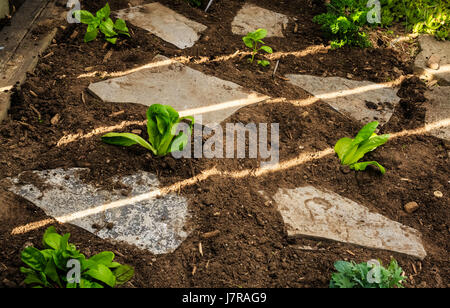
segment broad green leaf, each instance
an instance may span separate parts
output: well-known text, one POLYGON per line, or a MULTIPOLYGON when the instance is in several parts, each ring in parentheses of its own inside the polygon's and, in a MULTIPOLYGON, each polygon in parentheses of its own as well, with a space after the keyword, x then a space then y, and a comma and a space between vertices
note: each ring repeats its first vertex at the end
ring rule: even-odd
POLYGON ((243 37, 243 41, 246 46, 250 48, 253 48, 254 46, 254 40, 251 38, 247 36, 245 37, 243 37))
POLYGON ((43 239, 43 245, 48 248, 52 248, 56 250, 58 250, 60 246, 61 237, 62 236, 57 233, 55 227, 53 226, 49 226, 51 227, 47 228, 44 234, 43 239))
POLYGON ((31 273, 27 275, 24 281, 24 283, 29 285, 33 284, 37 284, 43 286, 47 286, 47 281, 42 279, 42 276, 37 273, 31 273))
POLYGON ((91 41, 95 40, 95 39, 98 35, 99 30, 96 27, 95 30, 94 30, 87 32, 86 33, 84 37, 84 42, 86 42, 86 43, 91 41))
POLYGON ((67 289, 76 289, 78 285, 77 283, 67 283, 66 286, 67 289))
POLYGON ((60 239, 60 245, 59 250, 63 251, 67 251, 66 250, 68 246, 68 241, 70 237, 70 233, 67 233, 63 235, 60 239))
POLYGON ((96 265, 90 268, 89 269, 89 270, 85 272, 85 275, 89 276, 93 278, 106 284, 111 287, 114 287, 116 283, 116 279, 115 277, 109 268, 102 264, 96 264, 96 265))
POLYGON ((366 169, 368 165, 373 165, 379 168, 382 174, 385 174, 386 170, 385 169, 382 165, 375 161, 368 161, 370 162, 365 162, 355 163, 351 165, 350 164, 350 168, 355 170, 358 171, 362 171, 366 169))
POLYGON ((109 37, 108 39, 108 37, 104 39, 107 39, 105 40, 112 44, 116 44, 117 40, 117 38, 113 38, 109 37))
POLYGON ((342 261, 338 261, 334 263, 334 266, 337 271, 345 274, 349 274, 352 273, 353 268, 353 264, 349 262, 342 261))
POLYGON ((94 15, 89 12, 90 11, 83 10, 73 11, 73 17, 78 20, 82 23, 87 24, 91 24, 93 23, 95 19, 94 15))
POLYGON ((382 135, 378 136, 376 135, 371 137, 367 140, 361 143, 358 147, 357 151, 354 153, 353 158, 355 162, 359 161, 365 154, 374 150, 378 147, 384 144, 388 141, 390 136, 387 133, 386 135, 382 135))
POLYGON ((103 288, 103 286, 96 282, 90 281, 86 279, 82 278, 81 277, 80 284, 80 288, 86 289, 87 288, 103 288))
POLYGON ((365 125, 358 133, 356 137, 355 137, 353 141, 353 145, 358 145, 364 141, 370 138, 374 133, 379 124, 377 121, 375 121, 365 125))
POLYGON ((341 161, 342 161, 344 157, 348 152, 351 148, 351 147, 353 140, 354 139, 348 138, 341 138, 336 144, 334 148, 334 149, 338 156, 341 161))
POLYGON ((111 18, 108 18, 108 19, 100 24, 99 28, 102 33, 108 38, 114 37, 114 36, 118 35, 114 30, 114 24, 111 18))
POLYGON ((44 271, 46 266, 46 261, 44 256, 39 250, 34 247, 31 246, 24 249, 21 254, 21 258, 24 263, 29 266, 33 269, 37 271, 44 271))
POLYGON ((118 18, 115 23, 114 26, 115 29, 123 33, 124 34, 128 34, 129 30, 127 26, 126 27, 126 22, 122 19, 118 18))
POLYGON ((178 136, 173 139, 171 144, 170 147, 170 152, 172 152, 183 151, 183 150, 186 146, 188 142, 188 138, 186 134, 182 133, 181 132, 178 136))
POLYGON ((151 151, 155 153, 156 155, 156 151, 153 146, 152 146, 146 141, 141 137, 137 135, 129 133, 109 133, 103 136, 102 135, 102 140, 106 143, 115 145, 126 146, 131 146, 137 144, 138 144, 151 151))
POLYGON ((256 31, 252 33, 252 37, 256 40, 260 40, 266 37, 267 35, 267 30, 265 29, 260 29, 256 30, 256 31))
POLYGON ((96 12, 96 16, 101 19, 105 19, 109 17, 110 15, 110 7, 108 3, 105 6, 98 11, 96 12))
POLYGON ((94 262, 98 264, 102 264, 108 267, 110 266, 115 256, 113 252, 107 251, 105 251, 95 255, 88 259, 88 261, 94 262))
POLYGON ((270 62, 266 60, 258 60, 258 61, 257 63, 262 66, 265 67, 269 66, 270 64, 270 62))
POLYGON ((133 277, 134 273, 134 268, 128 265, 121 265, 121 266, 115 269, 113 273, 116 278, 116 283, 119 285, 123 284, 128 281, 133 277))
POLYGON ((262 46, 260 49, 270 54, 274 53, 273 52, 272 48, 268 46, 262 46))
POLYGON ((44 271, 45 275, 49 278, 54 282, 58 284, 58 286, 62 287, 62 286, 57 270, 56 266, 52 258, 51 260, 49 260, 46 267, 44 271))

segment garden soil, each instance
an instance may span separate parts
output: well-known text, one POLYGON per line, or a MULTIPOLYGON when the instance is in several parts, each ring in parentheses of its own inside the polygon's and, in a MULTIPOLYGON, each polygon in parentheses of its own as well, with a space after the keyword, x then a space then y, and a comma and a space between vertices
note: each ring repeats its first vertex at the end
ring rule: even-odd
MULTIPOLYGON (((225 122, 280 123, 280 162, 292 161, 306 153, 313 153, 332 148, 339 138, 355 136, 361 124, 338 113, 322 102, 306 105, 295 102, 310 97, 308 93, 289 84, 282 75, 295 73, 341 77, 378 82, 399 80, 401 101, 390 121, 381 129, 381 133, 392 133, 424 127, 426 86, 411 73, 414 44, 405 44, 393 49, 388 47, 390 38, 378 31, 372 33, 374 48, 330 50, 319 29, 312 21, 313 16, 324 11, 323 4, 306 0, 278 1, 248 1, 293 17, 285 31, 285 38, 269 38, 264 41, 281 55, 277 74, 273 78, 271 69, 248 64, 242 52, 244 48, 241 37, 231 34, 231 21, 244 1, 231 0, 215 2, 207 14, 181 0, 160 0, 164 5, 208 27, 194 47, 182 50, 130 24, 132 38, 120 39, 116 46, 106 45, 99 39, 88 44, 83 43, 84 25, 61 25, 54 41, 40 59, 35 71, 29 74, 25 83, 15 88, 9 118, 0 125, 0 179, 24 173, 20 180, 25 183, 32 180, 31 170, 78 167, 89 168, 83 180, 107 189, 113 188, 111 178, 143 170, 157 174, 163 188, 194 178, 176 192, 188 198, 191 217, 187 227, 192 233, 174 253, 156 255, 127 244, 104 240, 78 227, 54 222, 34 205, 7 191, 7 183, 0 180, 0 287, 22 286, 20 251, 29 244, 40 248, 43 232, 50 222, 60 232, 71 232, 71 240, 87 257, 106 249, 115 252, 118 261, 135 267, 136 275, 125 287, 327 287, 337 259, 361 262, 376 258, 387 264, 393 255, 408 276, 405 287, 449 287, 449 226, 449 143, 428 135, 407 135, 393 139, 366 157, 384 164, 387 169, 385 176, 373 169, 357 173, 341 167, 335 154, 315 158, 257 176, 251 171, 260 168, 260 159, 192 159, 156 158, 139 147, 123 148, 103 144, 98 133, 62 145, 57 143, 66 135, 87 135, 95 129, 117 125, 124 121, 145 121, 146 106, 104 103, 85 91, 90 83, 103 80, 101 73, 123 71, 148 63, 158 54, 177 59, 198 70, 281 100, 242 108, 225 122), (259 190, 273 195, 279 188, 293 188, 303 185, 312 185, 328 189, 363 204, 372 210, 420 231, 428 256, 422 261, 400 254, 323 240, 288 238, 283 220, 273 203, 262 197, 259 190), (44 221, 40 228, 13 235, 12 230, 30 223, 44 221), (407 214, 402 207, 413 200, 421 206, 415 213, 407 214), (440 199, 434 195, 435 190, 444 192, 440 199)), ((127 0, 109 0, 112 10, 127 8, 127 0)), ((91 11, 99 9, 102 2, 82 1, 82 7, 91 11)), ((146 138, 145 125, 130 125, 119 132, 139 129, 146 138)))

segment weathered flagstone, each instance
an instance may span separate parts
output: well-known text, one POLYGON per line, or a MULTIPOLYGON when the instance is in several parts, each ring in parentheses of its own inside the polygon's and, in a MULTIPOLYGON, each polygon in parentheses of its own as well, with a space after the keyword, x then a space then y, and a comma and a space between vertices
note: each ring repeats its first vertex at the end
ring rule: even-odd
POLYGON ((427 91, 425 95, 429 102, 426 105, 426 124, 429 125, 443 124, 438 127, 430 131, 431 134, 439 138, 445 139, 450 141, 450 86, 445 87, 436 87, 431 91, 427 91))
POLYGON ((389 219, 379 214, 370 212, 367 208, 353 201, 343 197, 333 192, 318 189, 311 186, 307 186, 294 189, 280 189, 273 197, 283 218, 289 236, 293 237, 302 236, 327 239, 368 247, 393 251, 410 255, 423 259, 426 255, 419 232, 411 228, 389 219))
POLYGON ((284 37, 283 28, 286 27, 289 21, 288 17, 282 14, 278 13, 259 7, 255 5, 246 3, 238 12, 232 23, 232 32, 237 35, 246 35, 247 33, 252 32, 260 28, 265 28, 268 32, 267 37, 284 37))
POLYGON ((22 182, 21 175, 10 180, 13 184, 9 190, 28 200, 44 210, 46 214, 55 218, 62 223, 71 223, 96 234, 101 238, 127 242, 157 254, 173 252, 189 234, 184 228, 185 222, 188 216, 187 201, 183 198, 174 194, 166 195, 159 197, 158 180, 156 176, 150 173, 142 171, 116 180, 122 188, 117 190, 106 191, 85 183, 79 177, 85 172, 89 172, 89 169, 74 168, 66 170, 59 169, 40 171, 33 171, 35 180, 31 182, 22 182))
POLYGON ((308 92, 332 106, 335 110, 364 123, 370 122, 376 120, 383 124, 389 121, 393 113, 395 106, 400 100, 397 94, 398 90, 368 81, 358 81, 337 77, 320 77, 308 75, 302 75, 288 74, 286 76, 293 85, 300 87, 308 92))
POLYGON ((450 41, 440 41, 436 40, 433 36, 429 35, 421 35, 419 38, 419 43, 422 50, 416 58, 415 63, 416 72, 422 75, 425 79, 432 80, 437 80, 443 85, 450 85, 450 41), (428 64, 429 60, 433 56, 435 62, 439 63, 439 69, 437 70, 430 68, 428 64))
POLYGON ((264 100, 269 97, 245 89, 237 84, 207 75, 162 56, 156 56, 153 64, 146 68, 125 76, 91 84, 88 89, 105 102, 128 103, 137 103, 149 106, 156 103, 166 105, 170 105, 183 115, 194 115, 198 122, 200 114, 204 125, 222 122, 243 106, 253 104, 264 100))
POLYGON ((121 10, 116 12, 116 16, 126 20, 137 26, 150 32, 181 49, 192 47, 199 38, 200 33, 207 29, 207 27, 201 24, 191 20, 156 2, 152 3, 133 7, 121 10))

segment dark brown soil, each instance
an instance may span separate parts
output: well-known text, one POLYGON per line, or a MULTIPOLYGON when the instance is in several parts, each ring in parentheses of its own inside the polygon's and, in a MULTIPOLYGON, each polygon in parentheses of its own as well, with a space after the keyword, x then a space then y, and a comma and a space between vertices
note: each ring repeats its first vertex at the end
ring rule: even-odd
MULTIPOLYGON (((97 128, 112 126, 125 121, 144 121, 146 107, 104 103, 85 92, 89 83, 101 80, 101 73, 126 70, 149 62, 157 54, 184 60, 191 67, 273 97, 287 99, 279 103, 259 104, 242 109, 225 122, 280 123, 280 162, 286 162, 308 152, 318 152, 334 146, 339 138, 355 135, 360 128, 360 124, 337 113, 322 102, 303 107, 287 101, 308 98, 309 94, 288 84, 282 76, 289 73, 304 73, 385 82, 404 76, 399 94, 402 100, 390 122, 381 129, 383 133, 392 133, 424 126, 424 84, 413 76, 409 53, 390 49, 385 41, 377 38, 375 48, 330 50, 320 34, 319 27, 312 22, 312 17, 323 10, 323 6, 307 0, 275 1, 247 1, 297 18, 298 32, 294 33, 295 23, 290 24, 285 32, 286 38, 270 38, 265 41, 277 52, 304 52, 300 54, 279 55, 280 63, 277 76, 272 78, 272 70, 250 65, 240 55, 223 61, 220 57, 244 50, 241 38, 231 33, 230 22, 244 0, 216 1, 207 14, 181 0, 160 0, 166 5, 188 17, 209 26, 195 47, 183 51, 130 24, 132 39, 121 39, 117 46, 106 45, 100 39, 88 44, 82 42, 83 25, 68 25, 59 29, 55 41, 45 53, 52 56, 40 59, 36 69, 15 92, 9 119, 0 125, 0 179, 31 170, 64 167, 88 167, 90 171, 85 178, 108 188, 111 177, 140 170, 157 173, 164 187, 204 174, 213 167, 227 174, 201 177, 196 183, 182 186, 179 192, 190 200, 192 234, 174 253, 157 256, 129 245, 107 241, 69 224, 54 224, 60 232, 71 232, 72 240, 87 256, 107 249, 116 252, 119 261, 136 267, 136 274, 128 287, 327 287, 333 270, 333 263, 338 260, 354 260, 358 262, 379 258, 386 264, 393 255, 408 275, 407 287, 449 287, 449 181, 449 144, 428 135, 412 135, 393 139, 367 157, 387 166, 388 171, 383 177, 375 170, 357 173, 344 171, 334 155, 307 161, 278 171, 257 176, 244 171, 259 168, 259 161, 250 159, 191 159, 155 158, 142 149, 135 147, 126 149, 102 144, 98 134, 59 146, 58 141, 63 137, 72 134, 86 134, 97 128), (257 191, 264 190, 272 194, 280 187, 292 188, 310 183, 328 189, 368 206, 372 210, 421 231, 428 256, 423 262, 400 254, 332 242, 307 239, 288 240, 282 218, 272 203, 268 203, 257 191), (407 214, 402 206, 409 201, 416 201, 421 207, 413 214, 407 214), (202 234, 219 229, 217 236, 205 239, 202 234), (297 245, 306 245, 316 248, 311 251, 299 250, 297 245), (436 189, 444 193, 443 199, 433 196, 436 189), (51 125, 51 119, 60 116, 58 123, 51 125), (203 256, 198 252, 199 241, 203 248, 203 256), (80 34, 70 40, 75 30, 80 34), (93 72, 92 77, 78 78, 93 72), (111 50, 110 59, 103 60, 111 50), (232 177, 233 173, 245 175, 232 177)), ((0 286, 22 286, 20 251, 28 241, 38 247, 46 225, 32 231, 16 235, 10 234, 14 228, 49 218, 40 209, 9 192, 0 185, 0 286)), ((91 11, 99 9, 103 2, 83 1, 82 7, 91 11)), ((112 10, 128 7, 126 0, 109 0, 112 10)), ((125 130, 139 129, 145 131, 144 126, 130 125, 125 130)))

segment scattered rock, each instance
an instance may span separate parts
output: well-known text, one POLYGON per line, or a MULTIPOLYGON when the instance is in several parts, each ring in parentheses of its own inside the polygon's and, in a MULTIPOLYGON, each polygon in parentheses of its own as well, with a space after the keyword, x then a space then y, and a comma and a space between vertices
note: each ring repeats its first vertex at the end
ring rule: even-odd
POLYGON ((137 6, 121 10, 116 12, 116 16, 124 19, 133 24, 150 32, 181 49, 192 47, 199 38, 201 33, 208 28, 201 24, 191 20, 162 5, 162 4, 156 2, 154 3, 146 4, 141 6, 137 6))
POLYGON ((416 230, 389 219, 379 214, 371 212, 364 206, 330 191, 319 189, 309 186, 292 189, 280 189, 273 197, 283 218, 289 238, 309 237, 332 240, 359 245, 366 247, 382 249, 407 254, 422 259, 427 255, 423 246, 420 233, 416 230))
POLYGON ((441 87, 436 87, 429 91, 425 92, 425 96, 427 99, 427 103, 425 104, 426 112, 425 120, 426 122, 426 126, 429 127, 429 133, 439 138, 445 139, 450 141, 450 125, 447 124, 450 118, 450 86, 439 86, 441 87))
POLYGON ((416 202, 410 202, 406 204, 405 203, 404 208, 406 212, 411 214, 412 213, 416 211, 419 207, 418 203, 416 202))
POLYGON ((317 99, 321 99, 337 111, 364 123, 378 120, 382 125, 388 122, 392 115, 395 107, 400 100, 397 94, 398 90, 379 84, 367 81, 359 81, 338 77, 322 77, 309 75, 291 74, 287 74, 290 83, 303 89, 314 95, 317 99), (385 108, 378 111, 377 106, 385 104, 393 108, 385 108), (366 102, 371 102, 368 107, 366 102))
POLYGON ((252 32, 260 28, 268 30, 267 37, 284 37, 283 31, 283 27, 286 27, 289 21, 288 17, 282 14, 271 11, 252 4, 246 3, 238 12, 232 23, 232 33, 238 35, 246 35, 250 32, 252 32))
POLYGON ((60 119, 60 114, 57 114, 53 117, 52 117, 51 121, 50 121, 52 125, 57 125, 60 119))
POLYGON ((443 197, 443 193, 440 191, 434 191, 434 196, 438 198, 442 198, 443 197))
POLYGON ((427 63, 427 67, 433 70, 439 70, 440 66, 440 57, 437 55, 433 55, 428 59, 427 63))
POLYGON ((143 131, 139 129, 135 129, 131 131, 133 134, 140 135, 142 132, 143 131))

